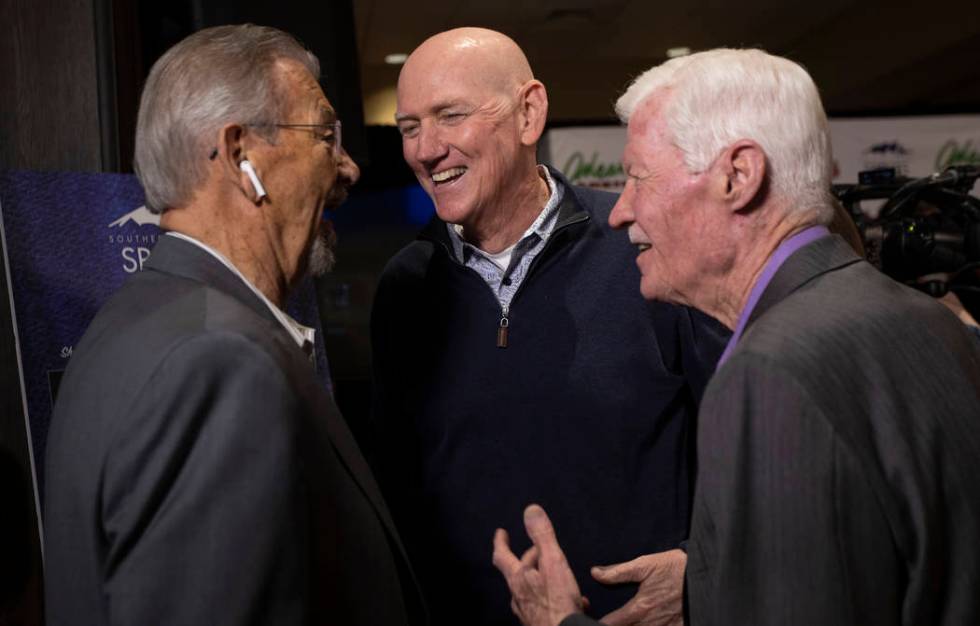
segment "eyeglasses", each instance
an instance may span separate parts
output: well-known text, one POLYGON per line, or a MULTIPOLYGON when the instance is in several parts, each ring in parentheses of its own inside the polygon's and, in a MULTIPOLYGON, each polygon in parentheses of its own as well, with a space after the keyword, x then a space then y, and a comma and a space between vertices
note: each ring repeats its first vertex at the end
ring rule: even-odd
POLYGON ((327 143, 331 148, 334 156, 339 156, 341 152, 341 123, 339 119, 333 122, 325 124, 292 124, 270 123, 263 123, 249 124, 252 126, 261 126, 295 130, 312 130, 317 138, 327 143))
POLYGON ((281 124, 277 123, 257 124, 251 124, 254 126, 270 126, 278 128, 297 130, 313 130, 317 138, 327 143, 331 148, 334 156, 340 156, 342 143, 341 128, 341 120, 335 120, 334 122, 323 124, 281 124))
MULTIPOLYGON (((331 149, 334 156, 339 157, 342 151, 341 124, 340 119, 333 122, 324 124, 291 124, 269 123, 251 123, 246 125, 256 127, 271 127, 296 130, 312 130, 317 138, 325 142, 331 149)), ((218 152, 217 148, 214 148, 208 158, 212 160, 217 156, 218 152)))

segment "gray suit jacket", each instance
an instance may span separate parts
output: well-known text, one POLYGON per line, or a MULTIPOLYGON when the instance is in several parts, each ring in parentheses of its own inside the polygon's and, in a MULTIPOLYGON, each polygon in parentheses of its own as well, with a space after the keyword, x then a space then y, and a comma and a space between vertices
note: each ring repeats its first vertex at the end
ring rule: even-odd
POLYGON ((48 439, 45 514, 46 564, 46 608, 48 624, 405 624, 424 620, 419 597, 399 540, 371 474, 333 402, 317 382, 308 359, 247 286, 205 251, 173 237, 161 237, 144 271, 132 277, 100 311, 75 350, 61 386, 48 439))
POLYGON ((819 239, 790 257, 767 287, 732 358, 718 369, 707 390, 698 423, 698 471, 687 574, 691 624, 813 625, 980 624, 980 479, 976 470, 980 452, 980 359, 974 339, 954 316, 927 296, 897 284, 857 257, 838 236, 819 239))

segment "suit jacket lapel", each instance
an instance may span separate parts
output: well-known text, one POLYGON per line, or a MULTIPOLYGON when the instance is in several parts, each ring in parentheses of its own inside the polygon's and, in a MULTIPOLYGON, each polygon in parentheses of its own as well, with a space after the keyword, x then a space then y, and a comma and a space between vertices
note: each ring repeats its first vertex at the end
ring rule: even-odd
MULTIPOLYGON (((170 236, 160 236, 145 266, 149 269, 183 277, 200 282, 225 293, 244 304, 261 317, 269 321, 278 329, 281 325, 264 302, 238 277, 208 252, 186 241, 170 236)), ((417 583, 392 519, 370 470, 332 398, 325 392, 326 404, 321 415, 328 439, 348 472, 371 504, 384 525, 403 559, 417 590, 417 583)), ((287 337, 286 341, 294 345, 292 339, 287 337)))
POLYGON ((827 237, 823 237, 805 246, 790 256, 779 269, 765 290, 752 312, 746 325, 746 330, 770 308, 813 279, 823 274, 862 260, 838 234, 827 237))
MULTIPOLYGON (((200 282, 226 293, 247 306, 262 318, 271 321, 276 329, 281 329, 281 325, 264 302, 238 277, 208 252, 186 241, 170 236, 159 237, 146 266, 151 269, 176 275, 200 282)), ((331 443, 350 473, 358 483, 385 523, 394 528, 368 467, 332 399, 328 399, 323 415, 327 433, 331 443)), ((288 344, 295 345, 291 338, 283 337, 288 344)))
POLYGON ((147 268, 197 281, 223 292, 243 303, 261 317, 270 321, 279 326, 278 322, 268 307, 244 282, 217 259, 202 248, 181 239, 171 236, 160 236, 146 264, 147 268))
POLYGON ((328 406, 324 412, 326 417, 324 421, 328 438, 343 464, 374 508, 403 555, 407 560, 393 521, 381 494, 380 489, 374 479, 373 474, 355 441, 352 434, 331 397, 328 406))
POLYGON ((400 557, 406 585, 404 599, 408 609, 421 615, 420 624, 427 621, 428 608, 425 604, 418 580, 396 527, 371 470, 359 449, 346 423, 340 415, 340 412, 331 397, 325 416, 324 424, 326 429, 327 437, 341 462, 372 506, 387 531, 391 544, 400 557), (407 585, 412 585, 414 593, 414 600, 407 595, 409 591, 407 585))

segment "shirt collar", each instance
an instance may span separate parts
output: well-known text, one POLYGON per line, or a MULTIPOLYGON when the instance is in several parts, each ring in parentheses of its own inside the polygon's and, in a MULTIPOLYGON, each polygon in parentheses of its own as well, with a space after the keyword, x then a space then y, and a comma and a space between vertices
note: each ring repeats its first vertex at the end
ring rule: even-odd
POLYGON ((167 231, 166 235, 175 237, 197 246, 211 255, 220 262, 245 283, 249 288, 270 310, 275 318, 285 329, 301 349, 305 351, 312 346, 315 340, 315 329, 302 325, 275 305, 240 272, 229 259, 215 249, 192 237, 179 232, 167 231))
MULTIPOLYGON (((544 241, 548 239, 557 221, 558 209, 564 194, 564 188, 560 181, 554 178, 546 166, 538 164, 537 168, 539 173, 546 182, 550 193, 549 198, 539 215, 514 245, 535 233, 544 241)), ((461 263, 465 263, 464 247, 476 251, 480 250, 462 239, 463 228, 460 224, 447 224, 447 229, 452 245, 455 258, 461 263)))
POLYGON ((769 258, 760 275, 749 294, 749 298, 738 319, 735 330, 717 364, 718 369, 729 358, 746 326, 751 314, 765 290, 780 267, 792 254, 808 244, 822 237, 830 234, 826 226, 816 225, 805 229, 783 241, 769 258))

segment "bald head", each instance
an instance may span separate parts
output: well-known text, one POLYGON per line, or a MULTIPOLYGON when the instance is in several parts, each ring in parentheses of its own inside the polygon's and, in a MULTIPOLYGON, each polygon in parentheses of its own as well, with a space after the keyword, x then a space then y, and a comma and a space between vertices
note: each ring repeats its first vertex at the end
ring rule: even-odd
POLYGON ((544 127, 548 105, 544 86, 534 78, 526 56, 512 39, 498 32, 478 28, 460 28, 438 34, 424 41, 405 62, 398 80, 396 120, 401 133, 404 157, 435 204, 440 219, 464 227, 466 239, 492 253, 512 244, 540 212, 549 192, 537 169, 536 146, 544 127))
POLYGON ((501 33, 483 28, 467 27, 450 30, 434 35, 422 43, 410 56, 404 65, 399 78, 399 89, 404 81, 414 81, 418 73, 431 73, 449 65, 470 81, 477 82, 500 93, 512 94, 524 84, 533 79, 533 73, 526 57, 521 49, 512 39, 501 33))

